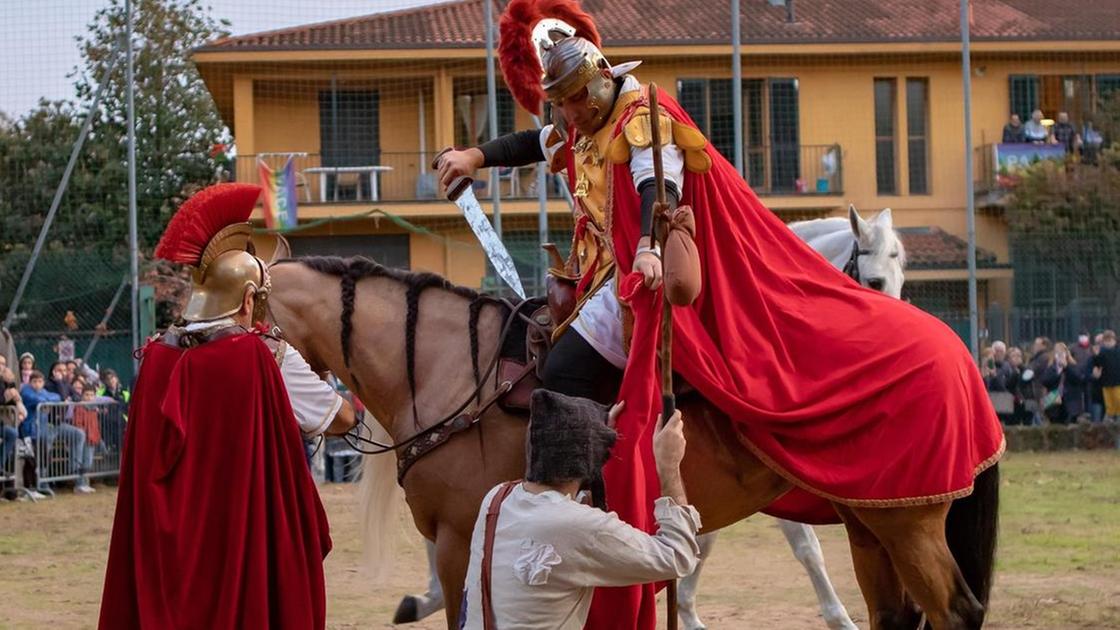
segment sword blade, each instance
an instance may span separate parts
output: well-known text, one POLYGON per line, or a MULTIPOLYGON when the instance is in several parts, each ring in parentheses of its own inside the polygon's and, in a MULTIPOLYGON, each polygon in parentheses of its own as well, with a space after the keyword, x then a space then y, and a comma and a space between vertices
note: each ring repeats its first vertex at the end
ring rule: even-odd
POLYGON ((468 186, 454 201, 455 205, 460 209, 483 248, 488 258, 498 274, 513 290, 522 300, 527 299, 516 267, 512 258, 483 211, 476 197, 472 188, 468 186))

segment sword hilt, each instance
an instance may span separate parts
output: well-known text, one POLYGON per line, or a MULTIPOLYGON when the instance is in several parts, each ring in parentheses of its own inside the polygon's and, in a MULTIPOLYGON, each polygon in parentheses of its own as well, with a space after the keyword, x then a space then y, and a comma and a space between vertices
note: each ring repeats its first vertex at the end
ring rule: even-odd
MULTIPOLYGON (((453 202, 460 197, 463 192, 468 188, 473 185, 473 178, 466 176, 460 176, 452 181, 445 193, 448 200, 453 202)), ((436 154, 431 164, 431 168, 438 171, 441 162, 444 155, 449 152, 455 150, 449 146, 436 154)))

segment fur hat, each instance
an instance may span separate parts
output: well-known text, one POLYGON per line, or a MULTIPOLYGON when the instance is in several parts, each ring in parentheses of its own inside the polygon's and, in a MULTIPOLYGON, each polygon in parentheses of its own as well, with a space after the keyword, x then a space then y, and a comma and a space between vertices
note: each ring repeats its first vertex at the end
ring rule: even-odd
POLYGON ((526 480, 538 483, 550 484, 579 479, 584 486, 596 486, 595 482, 601 480, 601 471, 617 438, 617 434, 607 426, 609 408, 588 399, 567 396, 540 388, 532 394, 527 445, 527 462, 526 480))

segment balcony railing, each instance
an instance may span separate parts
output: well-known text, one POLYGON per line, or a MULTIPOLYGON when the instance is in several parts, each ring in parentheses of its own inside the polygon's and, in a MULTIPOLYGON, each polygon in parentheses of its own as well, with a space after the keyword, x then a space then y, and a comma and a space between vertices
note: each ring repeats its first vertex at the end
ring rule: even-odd
POLYGON ((993 204, 1016 187, 1025 168, 1043 160, 1063 161, 1068 157, 1062 145, 1046 144, 985 144, 975 148, 974 172, 975 194, 987 197, 993 204))
MULTIPOLYGON (((274 170, 283 169, 288 160, 293 160, 299 204, 435 201, 441 198, 436 173, 429 167, 434 152, 382 152, 366 163, 352 162, 343 167, 336 162, 325 164, 321 155, 314 153, 269 153, 241 155, 236 158, 233 175, 236 181, 259 182, 258 162, 262 161, 274 170)), ((758 195, 822 195, 843 193, 840 145, 776 145, 747 148, 748 180, 758 195)), ((497 169, 502 199, 537 199, 538 169, 544 165, 497 169)), ((492 193, 490 169, 482 169, 475 174, 475 194, 481 199, 489 198, 492 193)), ((550 175, 546 180, 546 195, 552 199, 562 198, 559 179, 550 175)))
POLYGON ((837 144, 825 145, 776 144, 772 145, 747 146, 744 150, 747 181, 758 195, 837 195, 843 193, 842 148, 837 144))
MULTIPOLYGON (((234 176, 237 181, 259 182, 258 161, 263 161, 274 170, 283 169, 288 159, 293 160, 299 204, 333 203, 404 202, 438 200, 440 196, 437 174, 429 165, 434 153, 383 152, 368 164, 355 163, 345 166, 323 165, 322 155, 311 153, 266 153, 258 155, 241 155, 237 157, 234 176)), ((537 166, 497 169, 502 199, 537 199, 537 166)), ((482 169, 475 174, 475 193, 478 198, 490 198, 490 169, 482 169)), ((556 178, 549 177, 545 186, 549 198, 561 198, 556 178)))

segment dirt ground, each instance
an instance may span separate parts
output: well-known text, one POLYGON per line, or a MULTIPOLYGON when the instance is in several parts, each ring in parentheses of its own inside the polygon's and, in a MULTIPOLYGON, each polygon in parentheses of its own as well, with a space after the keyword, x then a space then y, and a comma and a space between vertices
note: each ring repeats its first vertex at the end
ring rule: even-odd
MULTIPOLYGON (((1120 452, 1078 452, 1053 454, 1010 454, 1003 464, 1002 525, 998 568, 988 628, 1120 628, 1120 452)), ((0 502, 0 628, 87 628, 95 626, 116 491, 100 485, 95 495, 77 497, 63 490, 56 499, 33 504, 0 502)), ((699 598, 700 613, 711 629, 778 629, 823 628, 808 580, 770 518, 756 517, 725 530, 706 569, 699 598)), ((423 545, 403 510, 397 535, 401 546, 390 578, 376 584, 361 566, 355 485, 328 485, 320 488, 331 523, 335 548, 327 560, 328 628, 385 628, 402 594, 422 591, 426 581, 423 545)), ((845 533, 841 527, 818 527, 829 570, 839 593, 857 624, 866 628, 867 614, 852 573, 845 533)), ((427 629, 442 628, 442 620, 431 618, 411 627, 427 629)))

